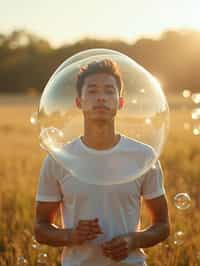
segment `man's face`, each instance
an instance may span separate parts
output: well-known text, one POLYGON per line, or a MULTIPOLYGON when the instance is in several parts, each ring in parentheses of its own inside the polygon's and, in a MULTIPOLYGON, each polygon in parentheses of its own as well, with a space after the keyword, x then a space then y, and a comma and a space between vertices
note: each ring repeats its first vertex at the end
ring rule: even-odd
POLYGON ((112 75, 105 73, 96 73, 98 74, 93 74, 85 78, 84 83, 82 89, 82 93, 81 97, 77 100, 80 102, 80 106, 79 106, 82 110, 84 114, 85 118, 96 120, 111 120, 116 114, 118 108, 119 110, 119 90, 117 86, 117 83, 115 79, 112 75))

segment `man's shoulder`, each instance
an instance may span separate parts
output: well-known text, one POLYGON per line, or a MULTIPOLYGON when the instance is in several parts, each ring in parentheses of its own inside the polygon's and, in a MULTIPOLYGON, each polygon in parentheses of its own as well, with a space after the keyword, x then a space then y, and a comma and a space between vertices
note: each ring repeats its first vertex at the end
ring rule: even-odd
POLYGON ((64 147, 65 150, 70 151, 76 148, 79 148, 80 146, 80 138, 78 137, 76 138, 75 138, 67 142, 64 147))
POLYGON ((122 135, 122 147, 123 147, 129 150, 134 152, 137 151, 141 151, 149 153, 153 155, 154 153, 154 152, 153 148, 149 145, 145 143, 135 139, 129 137, 125 135, 122 135))

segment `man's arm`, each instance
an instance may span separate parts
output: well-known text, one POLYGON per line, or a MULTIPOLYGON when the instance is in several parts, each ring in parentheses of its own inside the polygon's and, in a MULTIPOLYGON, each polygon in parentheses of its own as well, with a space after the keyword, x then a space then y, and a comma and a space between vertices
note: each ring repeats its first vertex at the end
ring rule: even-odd
POLYGON ((168 237, 170 232, 170 228, 168 214, 167 202, 165 196, 161 196, 150 200, 146 200, 146 204, 148 209, 149 209, 152 221, 152 225, 148 228, 142 231, 137 232, 133 232, 115 238, 107 242, 102 245, 102 250, 104 255, 116 261, 120 261, 126 258, 132 250, 139 248, 146 248, 154 245, 164 240, 168 237))
POLYGON ((44 244, 55 246, 68 246, 71 244, 70 239, 71 230, 67 229, 58 228, 57 226, 53 224, 55 216, 59 210, 60 206, 60 202, 36 202, 36 212, 35 216, 36 216, 34 228, 35 236, 36 239, 39 243, 44 244))
POLYGON ((60 202, 36 202, 36 219, 34 228, 36 240, 40 243, 49 245, 54 246, 65 246, 80 245, 87 241, 92 240, 98 237, 98 235, 102 233, 101 229, 98 223, 98 218, 91 220, 80 220, 76 228, 70 229, 65 229, 59 228, 53 224, 55 216, 58 211, 60 206, 60 202))
POLYGON ((129 234, 131 237, 131 245, 132 249, 139 248, 145 248, 150 247, 164 240, 169 236, 170 232, 170 226, 168 212, 167 202, 166 198, 163 194, 162 196, 153 199, 147 200, 145 200, 146 205, 150 213, 151 219, 151 223, 152 225, 148 228, 142 231, 138 232, 134 232, 129 234))

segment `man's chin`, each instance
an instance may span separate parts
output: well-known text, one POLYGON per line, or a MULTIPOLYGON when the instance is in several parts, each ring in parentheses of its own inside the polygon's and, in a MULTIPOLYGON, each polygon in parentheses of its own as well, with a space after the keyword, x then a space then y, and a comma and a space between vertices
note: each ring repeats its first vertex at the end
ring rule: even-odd
POLYGON ((105 116, 99 116, 97 117, 92 117, 92 120, 95 122, 105 122, 105 123, 110 121, 112 119, 105 116))

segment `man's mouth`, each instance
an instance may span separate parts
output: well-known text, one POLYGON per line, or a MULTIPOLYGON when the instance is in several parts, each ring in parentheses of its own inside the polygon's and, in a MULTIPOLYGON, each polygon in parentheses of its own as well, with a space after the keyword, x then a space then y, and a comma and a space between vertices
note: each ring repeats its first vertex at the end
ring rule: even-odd
POLYGON ((92 109, 97 110, 110 110, 110 108, 106 106, 96 106, 92 109))

